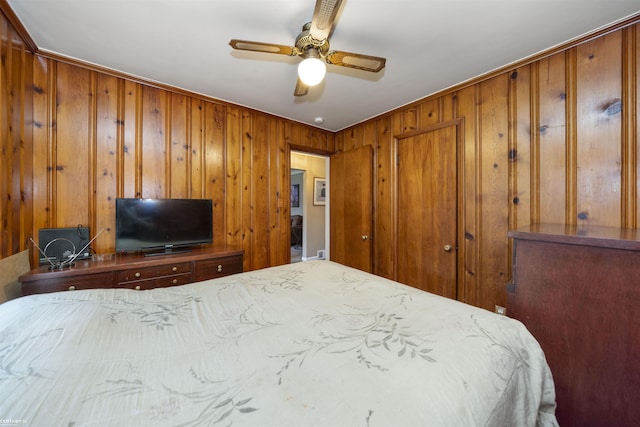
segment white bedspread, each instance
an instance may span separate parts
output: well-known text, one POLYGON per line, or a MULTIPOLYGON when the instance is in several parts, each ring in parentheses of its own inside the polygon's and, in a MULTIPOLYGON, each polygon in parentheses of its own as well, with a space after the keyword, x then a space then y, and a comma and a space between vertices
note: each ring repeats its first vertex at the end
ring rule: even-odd
POLYGON ((520 322, 327 261, 313 261, 266 269, 188 285, 143 291, 105 289, 34 295, 0 304, 0 420, 35 426, 377 426, 513 426, 556 425, 553 380, 539 345, 520 322))

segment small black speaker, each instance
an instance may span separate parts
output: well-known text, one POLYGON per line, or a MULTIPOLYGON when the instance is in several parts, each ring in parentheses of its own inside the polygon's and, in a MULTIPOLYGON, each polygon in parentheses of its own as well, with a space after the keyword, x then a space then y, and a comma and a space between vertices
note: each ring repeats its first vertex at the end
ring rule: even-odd
POLYGON ((85 250, 77 256, 76 260, 78 260, 90 258, 90 247, 84 248, 87 245, 91 239, 90 234, 89 227, 78 226, 71 228, 48 228, 39 230, 39 243, 40 249, 46 254, 46 259, 40 252, 39 265, 47 265, 51 262, 55 264, 69 259, 83 249, 85 250))

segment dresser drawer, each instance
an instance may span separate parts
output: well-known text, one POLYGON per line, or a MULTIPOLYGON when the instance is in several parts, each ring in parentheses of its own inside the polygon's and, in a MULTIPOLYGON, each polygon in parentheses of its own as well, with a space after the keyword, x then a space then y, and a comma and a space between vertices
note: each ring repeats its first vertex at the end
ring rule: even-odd
POLYGON ((192 282, 190 272, 186 273, 159 277, 155 277, 142 280, 136 280, 117 283, 116 287, 138 290, 153 289, 153 288, 175 286, 187 284, 192 282))
POLYGON ((183 262, 181 263, 174 263, 150 267, 145 267, 126 269, 117 272, 116 282, 118 283, 134 281, 152 279, 167 276, 171 276, 179 274, 190 273, 191 271, 191 262, 183 262))
POLYGON ((194 281, 201 281, 243 272, 243 259, 241 255, 239 256, 233 256, 220 258, 213 260, 205 260, 197 261, 195 267, 194 281))
POLYGON ((22 289, 23 295, 52 292, 99 288, 110 288, 113 281, 113 272, 103 272, 105 273, 87 274, 74 276, 62 275, 58 278, 55 277, 47 279, 34 281, 26 281, 22 283, 22 289))

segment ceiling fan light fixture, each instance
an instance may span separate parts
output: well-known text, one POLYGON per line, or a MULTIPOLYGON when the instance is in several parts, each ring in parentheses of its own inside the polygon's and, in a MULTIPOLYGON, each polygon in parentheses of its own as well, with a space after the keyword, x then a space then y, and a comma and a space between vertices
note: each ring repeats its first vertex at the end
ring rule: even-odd
POLYGON ((338 51, 330 49, 329 36, 334 25, 338 13, 344 0, 317 0, 311 21, 304 24, 301 31, 296 38, 294 46, 233 39, 229 43, 233 49, 248 51, 301 57, 301 61, 298 67, 298 77, 293 95, 297 97, 307 95, 310 87, 317 85, 323 80, 326 73, 326 64, 331 64, 335 66, 344 67, 370 72, 378 72, 385 67, 386 59, 381 57, 338 51))
POLYGON ((303 83, 308 86, 314 86, 320 83, 324 79, 326 72, 326 66, 323 60, 319 59, 319 54, 312 48, 305 53, 305 59, 298 65, 298 76, 303 83))

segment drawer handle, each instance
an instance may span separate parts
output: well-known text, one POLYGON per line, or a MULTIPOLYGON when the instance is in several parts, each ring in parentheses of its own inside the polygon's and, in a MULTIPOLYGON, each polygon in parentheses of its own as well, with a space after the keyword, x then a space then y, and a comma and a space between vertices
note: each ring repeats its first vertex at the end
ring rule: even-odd
POLYGON ((178 282, 178 280, 177 279, 173 279, 172 282, 173 284, 177 284, 178 282))
POLYGON ((139 272, 137 272, 133 275, 137 278, 139 278, 141 275, 141 273, 139 272))
POLYGON ((141 289, 140 285, 136 285, 135 288, 135 290, 140 290, 141 289))
POLYGON ((223 267, 222 265, 218 265, 217 270, 218 272, 222 272, 223 271, 223 267))
POLYGON ((76 287, 73 285, 72 285, 68 287, 68 290, 71 291, 76 290, 76 287))
POLYGON ((172 269, 173 272, 176 272, 178 270, 177 266, 173 266, 172 269))

